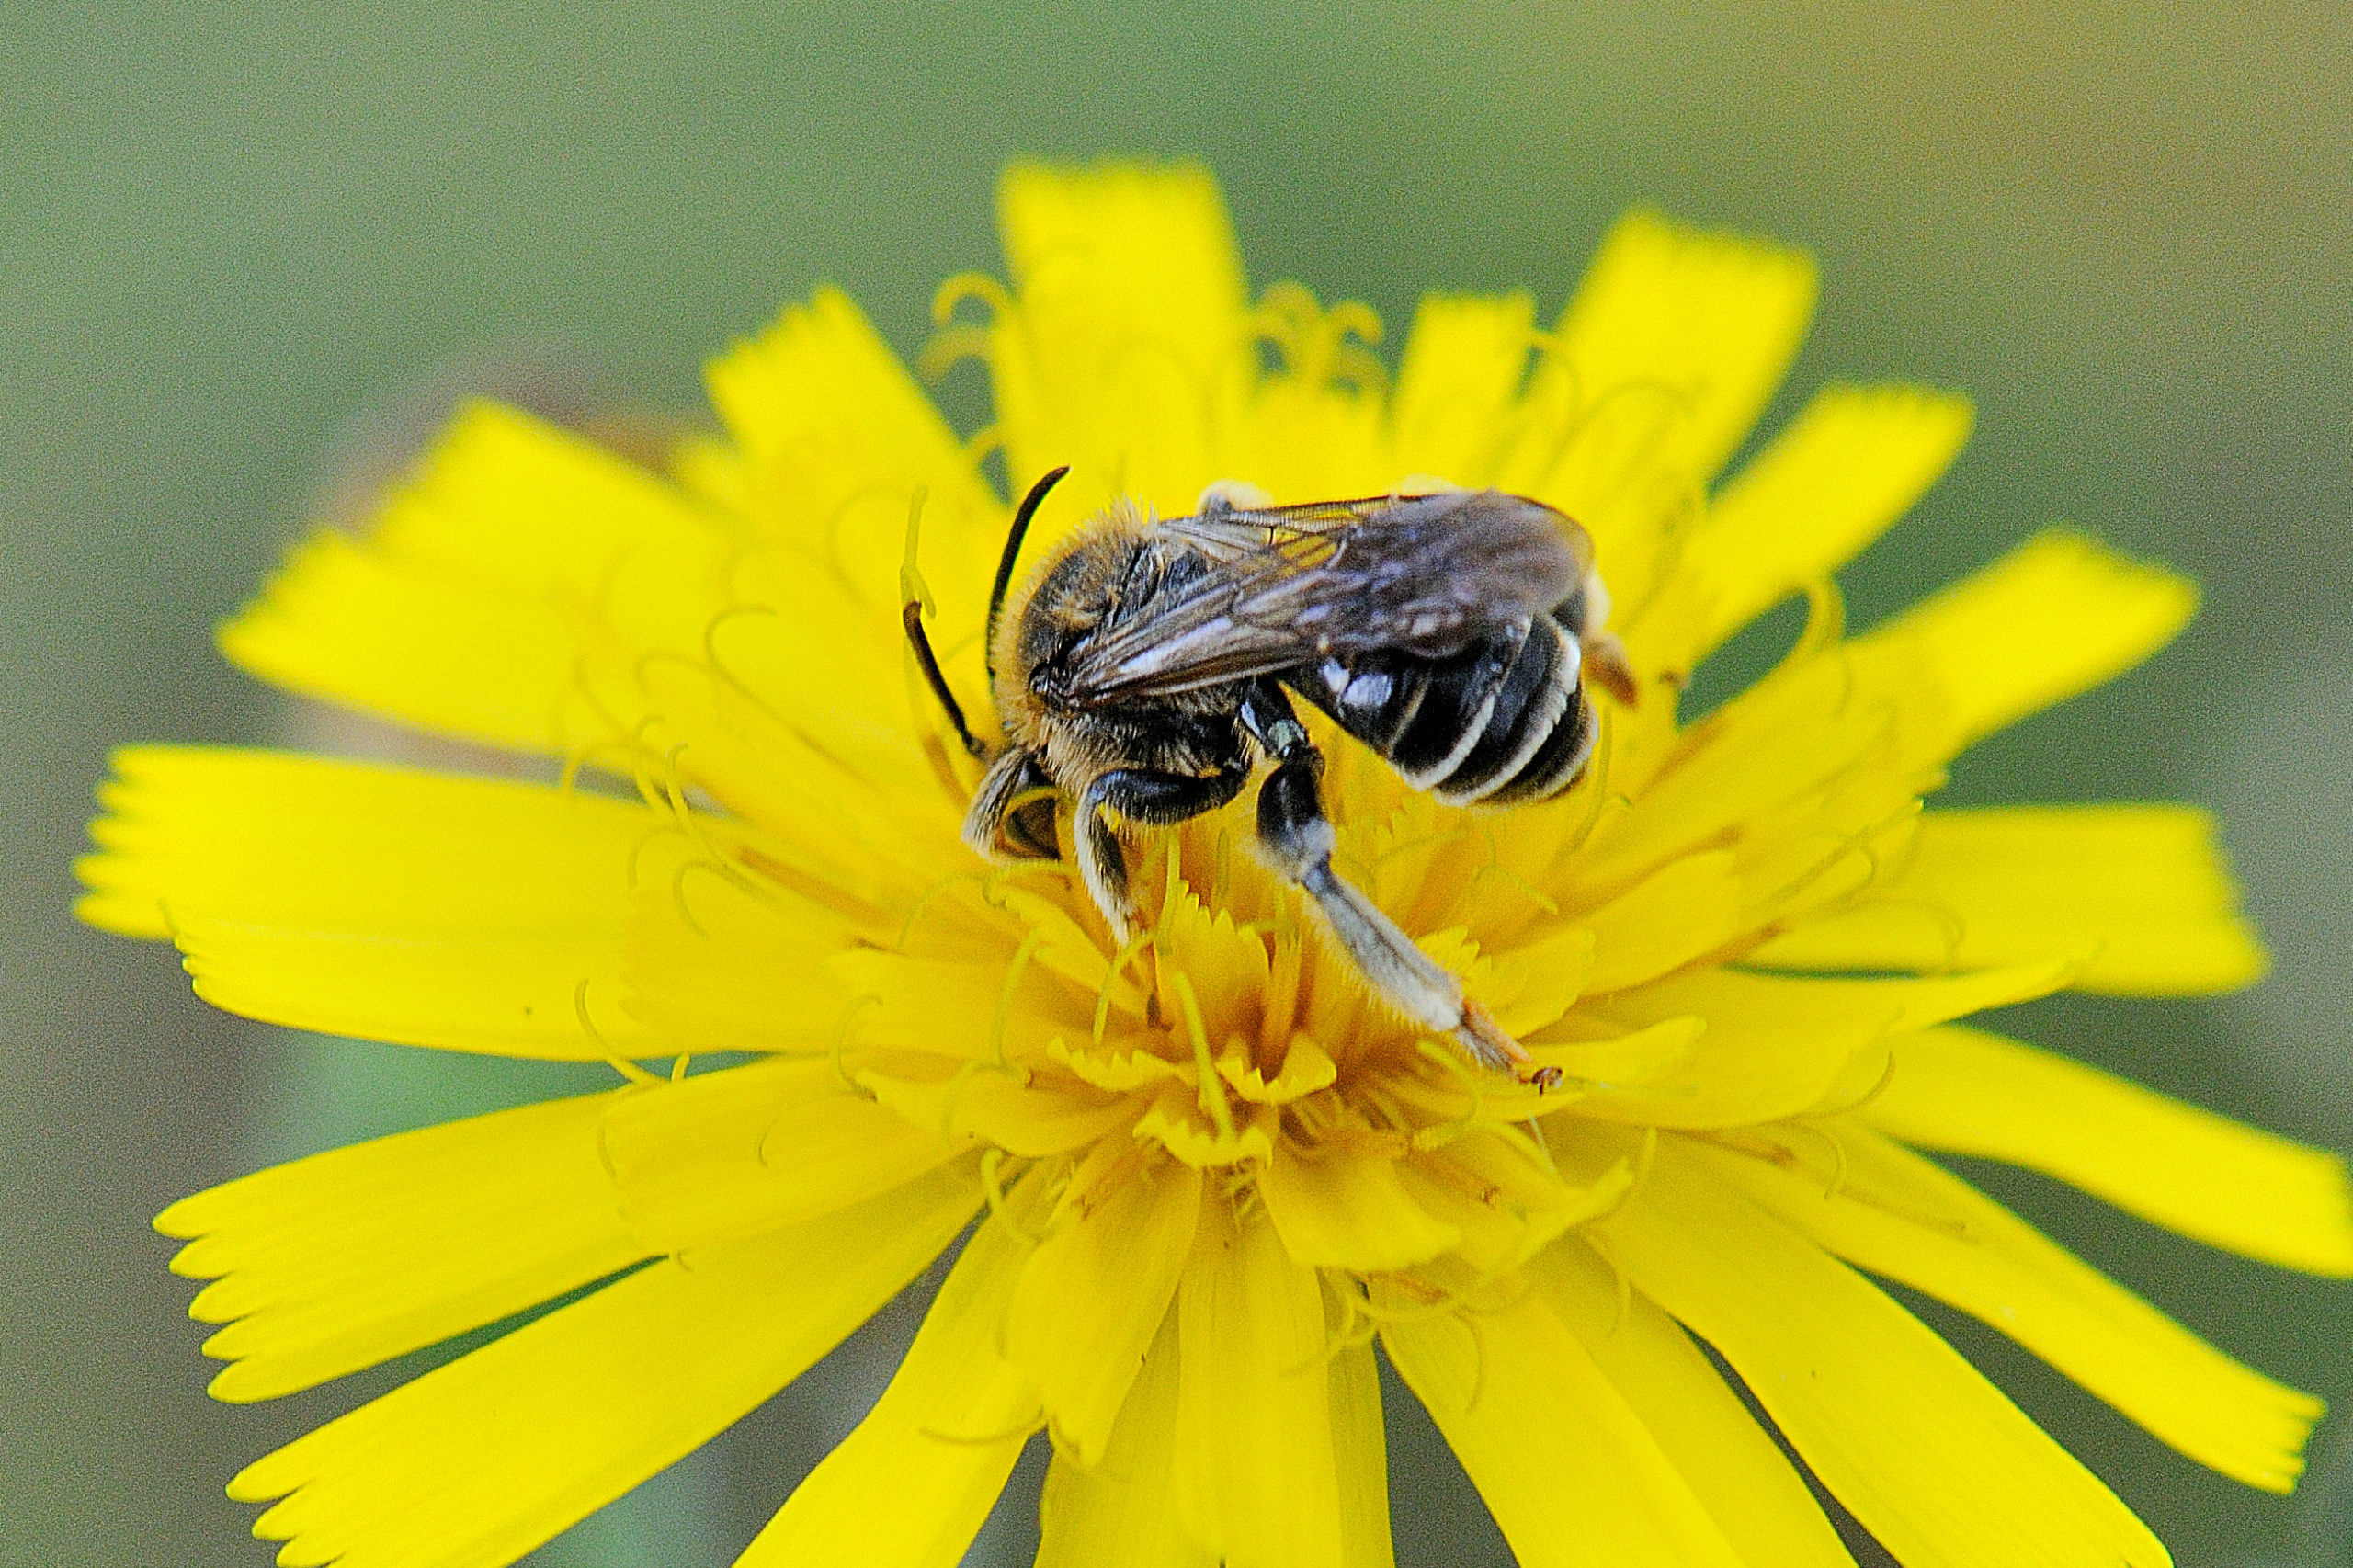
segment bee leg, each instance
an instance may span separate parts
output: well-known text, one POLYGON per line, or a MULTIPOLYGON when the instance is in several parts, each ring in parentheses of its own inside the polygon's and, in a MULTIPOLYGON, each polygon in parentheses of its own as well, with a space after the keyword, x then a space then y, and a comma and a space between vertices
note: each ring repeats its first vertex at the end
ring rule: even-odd
POLYGON ((1099 778, 1082 797, 1074 833, 1076 863, 1087 892, 1110 926, 1113 941, 1124 944, 1133 931, 1136 911, 1132 901, 1123 847, 1116 832, 1103 813, 1099 778))
POLYGON ((984 857, 995 858, 1008 848, 1016 858, 1052 859, 1057 856, 1050 813, 1041 825, 1031 806, 1051 806, 1051 801, 1034 800, 1017 805, 1024 796, 1051 784, 1035 753, 1010 748, 995 758, 977 785, 961 828, 961 835, 968 846, 984 857))
POLYGON ((1640 703, 1640 682, 1622 642, 1612 632, 1599 630, 1586 636, 1584 650, 1584 673, 1623 705, 1631 709, 1640 703))
POLYGON ((1264 684, 1245 699, 1244 724, 1278 764, 1257 795, 1259 842, 1273 865, 1313 898, 1337 939, 1372 987, 1407 1017, 1454 1040, 1482 1066, 1517 1074, 1529 1064, 1527 1053, 1474 1002, 1466 997, 1458 980, 1430 959, 1372 902, 1335 872, 1330 863, 1336 835, 1319 801, 1323 759, 1280 692, 1264 684))
POLYGON ((1112 769, 1094 778, 1081 796, 1076 834, 1079 867, 1089 892, 1122 943, 1132 931, 1136 912, 1130 891, 1124 852, 1117 833, 1102 811, 1107 804, 1127 820, 1144 825, 1170 825, 1218 808, 1235 798, 1248 778, 1247 762, 1238 756, 1214 774, 1191 775, 1135 768, 1112 769))

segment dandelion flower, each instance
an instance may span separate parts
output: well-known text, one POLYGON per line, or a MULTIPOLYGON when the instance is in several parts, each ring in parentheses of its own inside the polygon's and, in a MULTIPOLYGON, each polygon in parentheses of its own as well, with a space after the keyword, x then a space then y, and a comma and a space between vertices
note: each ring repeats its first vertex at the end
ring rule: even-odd
POLYGON ((1833 386, 1721 478, 1792 359, 1815 290, 1803 256, 1637 214, 1618 224, 1558 324, 1540 330, 1529 295, 1427 298, 1391 376, 1371 312, 1279 283, 1252 301, 1216 188, 1198 169, 1012 170, 1001 191, 1009 280, 952 280, 926 369, 984 362, 995 423, 961 438, 847 297, 824 290, 710 369, 722 435, 688 444, 658 475, 507 408, 465 411, 363 537, 319 532, 221 637, 235 664, 286 690, 562 767, 548 785, 255 750, 138 747, 119 756, 80 910, 98 926, 176 942, 200 996, 258 1020, 435 1049, 613 1063, 616 1087, 359 1144, 237 1179, 165 1210, 227 1401, 284 1395, 487 1325, 528 1320, 252 1464, 231 1483, 289 1564, 504 1564, 707 1440, 792 1380, 948 1249, 961 1248, 881 1402, 774 1514, 745 1564, 953 1564, 1035 1431, 1051 1434, 1041 1562, 1377 1568, 1391 1562, 1376 1345, 1428 1409, 1524 1564, 1836 1564, 1848 1559, 1788 1449, 1905 1564, 2162 1564, 2165 1551, 2130 1510, 1877 1282, 1890 1279, 1986 1321, 2189 1458, 2258 1488, 2289 1489, 2319 1403, 2241 1365, 2054 1244, 1927 1156, 1949 1152, 2037 1168, 2177 1233, 2285 1267, 2353 1276, 2353 1226, 2339 1164, 1962 1020, 2051 991, 2177 996, 2241 986, 2264 967, 2202 813, 2171 804, 1923 809, 1962 747, 2138 663, 2183 626, 2195 595, 2181 578, 2053 531, 1859 636, 1847 631, 1830 574, 1909 507, 1965 439, 1967 405, 1919 388, 1833 386), (925 597, 949 684, 986 728, 981 625, 1012 484, 1067 463, 1029 557, 1115 500, 1175 516, 1218 481, 1292 501, 1388 493, 1418 475, 1540 497, 1591 530, 1641 697, 1600 699, 1603 740, 1583 780, 1550 803, 1486 812, 1448 809, 1326 729, 1336 863, 1559 1082, 1547 1089, 1483 1071, 1372 999, 1290 888, 1250 856, 1249 802, 1128 839, 1142 931, 1118 945, 1065 863, 983 864, 957 835, 973 778, 899 635, 903 584, 925 597), (1811 616, 1774 670, 1703 718, 1677 711, 1681 678, 1740 626, 1796 594, 1811 616))

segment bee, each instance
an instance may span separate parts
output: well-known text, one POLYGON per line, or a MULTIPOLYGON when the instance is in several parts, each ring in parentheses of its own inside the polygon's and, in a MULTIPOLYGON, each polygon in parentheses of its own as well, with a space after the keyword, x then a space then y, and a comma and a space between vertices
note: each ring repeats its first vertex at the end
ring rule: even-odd
POLYGON ((1244 790, 1260 759, 1272 766, 1256 793, 1256 836, 1264 859, 1313 900, 1335 937, 1376 994, 1491 1070, 1525 1072, 1529 1055, 1376 905, 1332 868, 1336 834, 1319 798, 1324 759, 1289 700, 1295 693, 1387 761, 1409 785, 1451 804, 1506 806, 1555 797, 1585 772, 1598 730, 1586 676, 1631 703, 1635 687, 1620 644, 1606 629, 1608 601, 1586 530, 1542 502, 1490 489, 1272 506, 1243 504, 1238 486, 1211 486, 1193 516, 1159 520, 1119 504, 1074 531, 1008 601, 1007 591, 1029 520, 1066 467, 1040 478, 1017 511, 991 591, 987 667, 1004 740, 988 746, 972 733, 927 643, 918 601, 904 605, 903 620, 919 665, 968 751, 985 766, 962 825, 965 841, 987 858, 1058 858, 1055 806, 1067 803, 1077 872, 1117 938, 1125 941, 1138 920, 1120 825, 1169 826, 1225 805, 1244 790))

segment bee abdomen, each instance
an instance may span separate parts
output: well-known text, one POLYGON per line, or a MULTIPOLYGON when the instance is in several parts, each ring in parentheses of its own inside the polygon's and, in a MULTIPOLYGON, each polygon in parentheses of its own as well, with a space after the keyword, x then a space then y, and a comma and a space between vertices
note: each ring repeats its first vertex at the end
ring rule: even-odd
POLYGON ((1596 721, 1581 689, 1579 643, 1556 619, 1545 617, 1483 639, 1452 658, 1429 661, 1394 653, 1371 654, 1300 671, 1294 684, 1352 734, 1388 759, 1410 784, 1452 803, 1526 801, 1546 798, 1574 781, 1591 753, 1596 721))

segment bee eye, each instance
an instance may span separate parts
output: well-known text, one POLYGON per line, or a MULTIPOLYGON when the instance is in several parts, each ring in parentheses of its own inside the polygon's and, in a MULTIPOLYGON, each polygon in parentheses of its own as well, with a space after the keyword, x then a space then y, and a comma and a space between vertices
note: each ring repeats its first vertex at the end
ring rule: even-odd
POLYGON ((1337 658, 1327 658, 1321 665, 1318 673, 1329 692, 1336 699, 1349 683, 1350 674, 1347 666, 1337 658))

